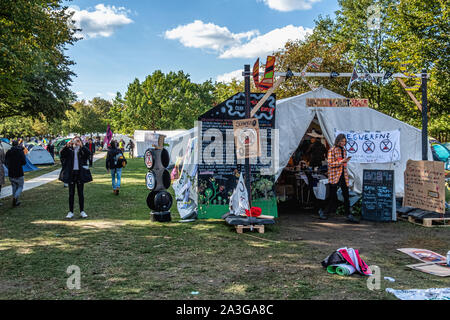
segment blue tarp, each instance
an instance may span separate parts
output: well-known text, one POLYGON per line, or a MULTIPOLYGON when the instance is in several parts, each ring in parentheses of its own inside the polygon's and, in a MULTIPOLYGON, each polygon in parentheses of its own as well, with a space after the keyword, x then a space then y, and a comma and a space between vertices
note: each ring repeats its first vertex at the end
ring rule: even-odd
MULTIPOLYGON (((27 164, 23 166, 24 173, 25 172, 40 170, 35 166, 33 165, 27 157, 26 156, 26 160, 27 164)), ((6 166, 4 165, 3 164, 5 171, 5 177, 9 176, 8 175, 8 170, 6 166)))

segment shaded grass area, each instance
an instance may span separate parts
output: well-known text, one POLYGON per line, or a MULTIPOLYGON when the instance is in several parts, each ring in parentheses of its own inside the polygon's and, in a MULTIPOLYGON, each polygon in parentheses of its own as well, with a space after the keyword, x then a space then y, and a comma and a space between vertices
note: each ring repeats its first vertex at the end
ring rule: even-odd
POLYGON ((83 220, 78 218, 77 203, 75 209, 76 219, 69 221, 64 219, 68 209, 68 191, 61 182, 56 181, 24 193, 21 207, 13 209, 5 205, 0 208, 0 299, 394 299, 383 290, 371 291, 367 289, 366 278, 359 276, 343 277, 328 275, 319 263, 322 259, 343 244, 363 249, 363 257, 370 264, 382 266, 383 276, 391 276, 399 280, 396 284, 382 284, 397 288, 421 288, 449 286, 448 280, 409 270, 403 266, 416 262, 406 256, 395 252, 395 248, 405 244, 436 250, 445 248, 450 242, 449 229, 431 230, 402 223, 373 226, 358 232, 367 233, 366 238, 352 237, 344 225, 328 226, 309 220, 296 224, 281 212, 281 218, 276 225, 267 227, 264 234, 252 233, 238 234, 221 220, 202 220, 192 223, 181 223, 174 204, 171 223, 150 222, 146 200, 148 192, 145 186, 146 169, 142 159, 131 159, 123 172, 120 196, 113 196, 110 177, 104 168, 105 159, 96 161, 92 170, 94 182, 85 185, 85 209, 90 218, 83 220), (72 265, 80 266, 81 273, 81 290, 67 290, 67 268, 72 265), (385 241, 391 234, 395 235, 391 242, 385 241), (192 296, 191 291, 199 291, 198 295, 192 296))

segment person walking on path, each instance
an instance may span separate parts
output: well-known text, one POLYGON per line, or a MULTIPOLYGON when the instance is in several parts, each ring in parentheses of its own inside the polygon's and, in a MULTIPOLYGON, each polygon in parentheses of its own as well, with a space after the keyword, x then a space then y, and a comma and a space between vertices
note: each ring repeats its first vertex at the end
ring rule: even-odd
POLYGON ((126 147, 129 149, 129 158, 133 158, 134 156, 134 147, 135 147, 134 143, 132 139, 130 139, 126 147))
MULTIPOLYGON (((336 213, 337 203, 337 189, 340 185, 344 199, 344 207, 348 222, 358 223, 358 222, 350 212, 349 191, 348 187, 349 185, 349 180, 347 168, 347 164, 351 157, 347 157, 345 146, 347 142, 344 134, 340 134, 336 137, 334 145, 328 152, 328 179, 330 187, 329 204, 327 210, 327 214, 336 213)), ((319 209, 319 217, 323 220, 327 219, 326 215, 319 209)))
POLYGON ((8 174, 10 182, 11 182, 13 199, 13 207, 18 207, 21 203, 19 198, 23 190, 24 182, 24 174, 23 167, 26 163, 26 157, 25 159, 24 148, 20 147, 18 141, 14 140, 12 143, 12 148, 6 152, 5 159, 5 164, 8 169, 8 174))
POLYGON ((89 161, 89 167, 92 167, 93 163, 93 158, 96 150, 95 150, 96 148, 92 138, 89 138, 89 139, 85 146, 89 151, 90 152, 89 161))
POLYGON ((117 142, 113 140, 110 144, 110 148, 108 149, 106 161, 106 168, 108 172, 111 172, 112 183, 113 193, 118 196, 121 185, 121 179, 123 163, 119 160, 126 161, 122 151, 117 148, 117 142), (118 158, 122 157, 123 160, 118 158))
POLYGON ((62 166, 61 173, 59 179, 69 186, 69 212, 65 218, 70 219, 74 217, 74 205, 75 187, 77 190, 79 202, 80 215, 83 219, 88 217, 84 210, 84 184, 92 181, 92 177, 87 163, 90 153, 88 149, 82 144, 80 137, 77 136, 67 143, 67 145, 60 151, 62 166))
MULTIPOLYGON (((5 153, 0 143, 0 195, 1 193, 2 186, 5 184, 5 173, 3 165, 4 165, 5 161, 5 153)), ((0 203, 0 207, 2 204, 3 203, 0 203)))

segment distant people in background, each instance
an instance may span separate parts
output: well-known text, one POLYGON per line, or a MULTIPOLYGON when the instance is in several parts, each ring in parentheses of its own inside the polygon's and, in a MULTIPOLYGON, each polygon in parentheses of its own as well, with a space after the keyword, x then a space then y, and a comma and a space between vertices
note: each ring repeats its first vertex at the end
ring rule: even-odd
POLYGON ((127 149, 128 147, 129 153, 129 158, 133 158, 134 156, 134 147, 135 147, 134 143, 132 139, 130 139, 126 147, 127 149))
POLYGON ((110 147, 107 154, 106 163, 106 168, 108 172, 111 172, 112 184, 113 192, 115 195, 119 195, 119 191, 121 186, 121 178, 122 170, 123 166, 119 163, 118 159, 121 155, 124 159, 123 152, 117 148, 117 142, 113 139, 110 144, 110 147))
MULTIPOLYGON (((5 183, 5 173, 3 165, 4 165, 5 161, 5 153, 0 143, 0 194, 1 196, 1 191, 2 187, 5 183)), ((0 203, 1 206, 3 204, 1 203, 0 203)))
POLYGON ((125 151, 125 143, 123 139, 122 138, 119 142, 119 148, 122 152, 123 154, 125 151))
POLYGON ((90 154, 89 159, 89 166, 92 167, 93 163, 93 157, 95 153, 96 149, 95 145, 92 138, 89 138, 88 142, 85 145, 85 147, 89 150, 90 154))
POLYGON ((77 190, 79 202, 80 215, 83 219, 88 217, 84 210, 84 184, 92 181, 92 177, 87 163, 90 153, 88 149, 82 144, 80 137, 77 136, 67 143, 67 145, 60 151, 62 166, 62 168, 59 179, 69 185, 69 212, 66 217, 68 219, 72 219, 74 215, 74 205, 75 187, 77 190))
POLYGON ((49 152, 53 159, 54 161, 54 148, 53 141, 51 140, 49 140, 49 143, 47 145, 47 151, 49 152))
POLYGON ((26 163, 26 159, 25 157, 24 150, 19 144, 17 140, 12 141, 12 148, 6 152, 5 159, 5 164, 8 169, 8 176, 11 183, 12 188, 13 202, 13 207, 18 207, 21 203, 19 200, 21 194, 23 190, 24 182, 24 174, 23 167, 26 163))

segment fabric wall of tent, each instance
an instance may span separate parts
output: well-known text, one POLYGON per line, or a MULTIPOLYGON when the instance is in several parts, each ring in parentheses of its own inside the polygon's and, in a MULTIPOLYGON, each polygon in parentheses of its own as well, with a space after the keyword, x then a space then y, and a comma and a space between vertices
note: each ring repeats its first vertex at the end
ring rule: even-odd
POLYGON ((169 152, 170 158, 170 162, 169 167, 174 166, 178 158, 183 158, 185 154, 185 150, 190 140, 190 139, 194 138, 197 133, 197 128, 195 127, 184 131, 172 137, 166 138, 165 142, 170 146, 166 147, 169 152))
POLYGON ((54 164, 54 160, 51 156, 49 152, 42 147, 38 145, 35 145, 27 155, 27 157, 33 165, 47 165, 54 164))
POLYGON ((149 135, 154 133, 166 136, 165 141, 166 141, 172 137, 177 135, 186 131, 182 129, 180 130, 157 131, 145 130, 135 130, 134 135, 135 147, 134 152, 134 156, 137 157, 143 157, 145 153, 146 150, 151 147, 151 145, 147 138, 149 135))
MULTIPOLYGON (((364 169, 395 170, 395 191, 397 197, 402 197, 404 193, 404 172, 406 168, 406 164, 409 159, 422 161, 421 130, 368 107, 306 107, 306 98, 346 98, 325 88, 321 88, 294 97, 277 101, 276 114, 276 126, 279 130, 279 165, 276 176, 278 178, 302 139, 315 116, 329 145, 333 145, 335 138, 335 130, 342 131, 369 131, 400 130, 400 160, 389 163, 355 163, 350 161, 348 165, 349 174, 354 182, 353 190, 360 194, 362 190, 362 175, 364 169)), ((428 159, 432 161, 432 152, 428 144, 428 159)))

